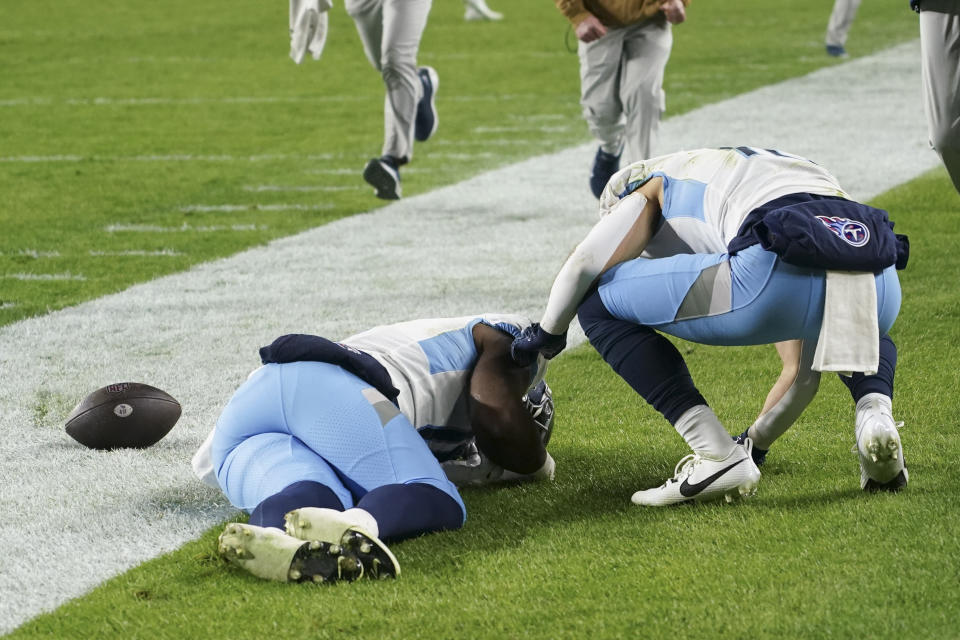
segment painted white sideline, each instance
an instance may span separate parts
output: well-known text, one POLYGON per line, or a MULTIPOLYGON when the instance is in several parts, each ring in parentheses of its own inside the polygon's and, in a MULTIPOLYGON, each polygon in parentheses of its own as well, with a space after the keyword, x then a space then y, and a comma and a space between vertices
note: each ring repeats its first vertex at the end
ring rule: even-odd
MULTIPOLYGON (((0 616, 1 633, 139 563, 176 548, 235 512, 219 494, 200 485, 191 475, 189 459, 234 389, 257 363, 257 348, 285 332, 312 332, 336 338, 384 322, 422 316, 465 314, 493 310, 539 314, 552 278, 567 253, 595 219, 596 203, 587 191, 587 172, 595 148, 584 145, 477 176, 471 180, 336 222, 62 311, 0 328, 0 616), (183 403, 183 417, 167 439, 147 451, 91 452, 72 442, 62 431, 62 421, 76 401, 97 387, 119 381, 144 381, 169 391, 183 403)), ((927 148, 919 81, 919 44, 914 42, 757 91, 666 121, 661 128, 659 151, 726 145, 775 147, 809 157, 831 169, 854 197, 864 200, 937 165, 937 156, 927 148)))

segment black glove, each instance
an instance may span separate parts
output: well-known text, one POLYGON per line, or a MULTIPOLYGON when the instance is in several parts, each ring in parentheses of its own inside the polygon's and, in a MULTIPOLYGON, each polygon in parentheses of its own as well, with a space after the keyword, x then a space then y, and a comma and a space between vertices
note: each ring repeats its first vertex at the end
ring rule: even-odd
POLYGON ((511 356, 516 363, 521 366, 528 366, 536 360, 538 354, 542 354, 547 359, 551 359, 560 353, 566 346, 566 332, 559 335, 549 333, 542 329, 539 323, 535 323, 523 330, 520 336, 514 340, 511 346, 511 356))

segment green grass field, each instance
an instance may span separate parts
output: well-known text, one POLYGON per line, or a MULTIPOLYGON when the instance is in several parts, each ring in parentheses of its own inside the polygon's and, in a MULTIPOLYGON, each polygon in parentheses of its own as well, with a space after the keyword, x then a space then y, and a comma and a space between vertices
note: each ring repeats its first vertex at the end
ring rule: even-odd
MULTIPOLYGON (((585 345, 560 357, 550 371, 559 418, 551 449, 559 464, 552 484, 464 491, 470 517, 463 531, 402 542, 393 547, 404 570, 400 581, 323 587, 264 583, 229 566, 215 554, 218 526, 196 541, 120 576, 9 634, 13 638, 348 638, 953 638, 960 637, 960 514, 952 465, 960 456, 956 434, 960 308, 952 275, 960 271, 957 195, 940 169, 876 198, 913 242, 910 268, 901 274, 905 300, 893 335, 900 349, 896 408, 911 474, 910 486, 899 495, 866 495, 859 490, 850 398, 841 382, 824 375, 820 395, 769 456, 757 498, 740 504, 641 510, 628 502, 632 491, 661 483, 686 451, 681 439, 585 345)), ((97 3, 25 4, 5 9, 0 29, 0 229, 0 325, 45 313, 380 205, 359 178, 359 170, 380 147, 382 89, 339 2, 323 61, 296 67, 286 56, 286 6, 246 1, 203 5, 174 0, 139 6, 108 0, 97 3), (262 185, 336 188, 328 191, 256 191, 262 185)), ((564 46, 565 22, 548 1, 493 2, 508 15, 502 24, 463 23, 459 1, 435 0, 420 60, 441 70, 441 128, 404 175, 405 194, 414 195, 523 158, 587 141, 577 103, 577 60, 564 46)), ((676 36, 666 81, 668 116, 830 64, 821 47, 830 2, 740 0, 736 3, 695 2, 676 36)), ((681 343, 696 381, 732 432, 750 424, 780 366, 771 348, 721 349, 681 343)), ((916 22, 903 1, 862 5, 847 48, 860 56, 916 36, 916 22)))

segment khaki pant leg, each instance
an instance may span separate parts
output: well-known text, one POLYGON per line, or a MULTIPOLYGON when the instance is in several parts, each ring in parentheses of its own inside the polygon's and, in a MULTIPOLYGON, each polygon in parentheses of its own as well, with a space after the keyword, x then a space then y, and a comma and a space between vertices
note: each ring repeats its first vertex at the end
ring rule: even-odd
POLYGON ((825 41, 826 45, 843 47, 845 45, 849 31, 856 15, 858 8, 861 4, 861 0, 835 0, 834 5, 828 23, 825 41))
POLYGON ((623 56, 619 92, 625 118, 625 149, 622 164, 651 158, 653 141, 665 106, 665 95, 663 89, 664 71, 671 52, 673 38, 670 24, 664 18, 655 18, 627 28, 624 39, 623 56))
POLYGON ((599 141, 601 148, 608 153, 618 154, 622 151, 625 125, 619 90, 624 29, 610 29, 606 35, 590 43, 579 42, 578 49, 580 64, 581 92, 581 104, 583 116, 592 135, 599 141))

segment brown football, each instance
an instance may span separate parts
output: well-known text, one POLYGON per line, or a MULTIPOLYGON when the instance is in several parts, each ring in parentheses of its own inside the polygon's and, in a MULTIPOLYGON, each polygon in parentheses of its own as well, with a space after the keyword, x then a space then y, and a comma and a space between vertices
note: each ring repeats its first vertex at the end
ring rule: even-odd
POLYGON ((66 419, 65 429, 68 434, 83 445, 95 449, 144 448, 155 444, 171 430, 181 415, 181 406, 178 401, 164 391, 143 383, 126 382, 108 385, 93 392, 84 398, 66 419))

